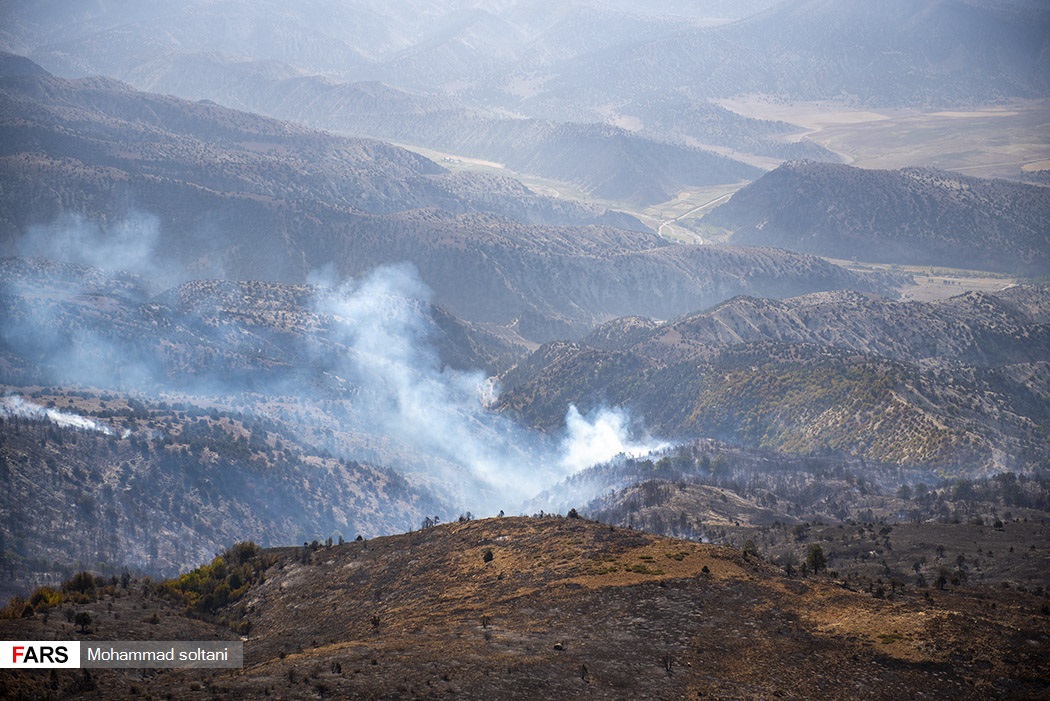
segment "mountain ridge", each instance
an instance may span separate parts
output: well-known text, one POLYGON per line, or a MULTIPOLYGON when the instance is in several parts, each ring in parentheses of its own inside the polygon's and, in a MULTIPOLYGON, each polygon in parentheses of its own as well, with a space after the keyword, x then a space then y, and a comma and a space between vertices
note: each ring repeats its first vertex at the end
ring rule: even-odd
POLYGON ((667 438, 713 437, 749 447, 799 453, 831 450, 885 462, 942 470, 946 474, 985 473, 998 470, 1032 471, 1040 464, 1045 420, 1045 366, 1050 338, 1044 321, 1048 296, 1044 286, 1010 288, 998 294, 969 293, 938 303, 893 302, 850 292, 811 295, 782 301, 737 298, 699 313, 658 325, 631 320, 612 322, 578 343, 547 343, 502 376, 501 409, 535 426, 552 430, 564 419, 556 407, 573 404, 583 411, 602 405, 625 405, 654 432, 667 438))
POLYGON ((704 223, 731 231, 730 240, 743 245, 770 245, 838 258, 913 265, 934 265, 1041 276, 1050 271, 1050 189, 1002 180, 975 178, 929 168, 907 168, 895 171, 867 170, 839 164, 795 162, 780 166, 734 194, 732 198, 706 215, 704 223))

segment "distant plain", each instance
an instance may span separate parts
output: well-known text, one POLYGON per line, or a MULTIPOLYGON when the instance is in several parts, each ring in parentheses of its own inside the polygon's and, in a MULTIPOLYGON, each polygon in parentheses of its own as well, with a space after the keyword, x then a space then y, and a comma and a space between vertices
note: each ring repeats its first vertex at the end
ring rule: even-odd
POLYGON ((893 169, 911 166, 933 167, 980 177, 1016 177, 1019 170, 1046 169, 1050 164, 1050 100, 1014 100, 992 106, 979 106, 966 110, 876 110, 830 102, 777 102, 762 96, 717 101, 722 106, 747 117, 779 120, 799 125, 806 131, 784 137, 790 139, 807 138, 842 156, 848 164, 865 168, 893 169))

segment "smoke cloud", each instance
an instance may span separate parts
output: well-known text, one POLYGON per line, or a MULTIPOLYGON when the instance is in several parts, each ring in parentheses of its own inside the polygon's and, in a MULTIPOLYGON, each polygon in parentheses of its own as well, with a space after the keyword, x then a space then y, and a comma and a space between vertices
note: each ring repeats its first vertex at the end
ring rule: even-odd
POLYGON ((362 280, 346 284, 320 301, 319 310, 338 319, 345 329, 347 345, 353 349, 343 370, 354 384, 365 391, 370 412, 383 431, 423 453, 433 455, 461 468, 460 472, 432 475, 453 492, 450 496, 467 508, 492 513, 503 505, 517 505, 577 471, 622 454, 642 454, 666 446, 647 437, 632 438, 625 411, 601 408, 586 418, 573 406, 568 408, 566 434, 557 442, 524 428, 486 408, 493 391, 493 382, 480 371, 466 372, 443 367, 430 339, 438 331, 429 314, 430 292, 411 265, 379 267, 362 280))
POLYGON ((113 435, 113 431, 108 427, 95 421, 82 416, 39 405, 25 400, 16 394, 0 398, 0 416, 10 416, 40 420, 47 420, 61 427, 98 432, 107 435, 113 435))
MULTIPOLYGON (((315 287, 308 311, 316 315, 316 326, 278 335, 215 311, 215 297, 201 296, 202 309, 172 305, 172 295, 151 296, 147 290, 90 272, 65 271, 20 259, 3 262, 10 274, 0 282, 0 303, 8 318, 0 332, 0 349, 28 362, 4 371, 0 379, 12 386, 46 383, 176 394, 230 404, 265 414, 270 410, 257 398, 293 395, 313 408, 289 418, 266 414, 311 431, 337 430, 341 436, 322 446, 341 457, 389 466, 434 493, 451 508, 483 514, 518 510, 531 498, 579 470, 622 454, 644 453, 664 446, 633 428, 624 410, 603 408, 584 416, 574 407, 567 407, 565 433, 553 436, 530 430, 489 409, 499 388, 484 372, 458 370, 444 364, 437 349, 442 331, 432 316, 431 292, 411 264, 383 266, 361 279, 339 283, 332 268, 319 270, 311 279, 315 287), (317 410, 330 405, 340 410, 318 419, 317 410)), ((34 232, 35 244, 49 254, 69 244, 66 258, 149 272, 154 249, 155 219, 147 216, 106 233, 82 221, 70 230, 55 229, 50 243, 41 228, 34 232), (146 238, 130 245, 139 232, 146 238)), ((99 424, 10 398, 0 408, 8 414, 45 417, 60 424, 91 430, 107 430, 99 424)), ((192 294, 179 304, 192 305, 192 294)))
POLYGON ((657 441, 647 436, 632 439, 629 429, 629 418, 624 410, 604 408, 595 411, 589 419, 582 416, 574 405, 570 405, 566 417, 566 434, 560 445, 562 453, 560 463, 568 475, 594 465, 606 462, 618 456, 634 457, 658 451, 669 447, 668 443, 657 441))

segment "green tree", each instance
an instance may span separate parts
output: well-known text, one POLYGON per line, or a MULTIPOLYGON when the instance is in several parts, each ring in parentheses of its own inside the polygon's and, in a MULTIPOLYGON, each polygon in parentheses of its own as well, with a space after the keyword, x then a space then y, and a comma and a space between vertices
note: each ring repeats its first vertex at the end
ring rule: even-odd
POLYGON ((827 561, 822 549, 819 544, 812 544, 807 551, 806 562, 808 568, 815 574, 827 568, 827 561))
POLYGON ((93 594, 96 587, 96 580, 89 572, 81 571, 73 576, 72 578, 63 584, 63 589, 74 592, 89 594, 93 594))

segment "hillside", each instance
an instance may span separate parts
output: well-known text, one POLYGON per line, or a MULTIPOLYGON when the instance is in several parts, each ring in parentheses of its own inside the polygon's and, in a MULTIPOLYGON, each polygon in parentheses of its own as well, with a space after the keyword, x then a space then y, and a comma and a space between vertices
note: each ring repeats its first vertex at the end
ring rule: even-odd
POLYGON ((91 391, 34 391, 24 399, 6 387, 0 410, 0 485, 0 510, 4 513, 1 591, 6 595, 26 592, 39 583, 71 577, 77 565, 112 576, 125 570, 167 577, 212 556, 227 543, 248 538, 267 545, 396 532, 413 527, 429 513, 448 510, 444 501, 390 469, 334 456, 315 437, 300 432, 293 421, 278 421, 169 396, 172 403, 91 391))
POLYGON ((0 589, 17 592, 47 577, 68 576, 74 562, 113 573, 124 567, 164 574, 193 563, 228 540, 249 537, 268 545, 332 536, 399 532, 416 524, 426 515, 482 507, 488 482, 470 469, 468 443, 453 431, 460 421, 471 428, 473 440, 490 440, 480 422, 478 400, 470 395, 487 374, 509 367, 526 349, 523 341, 504 329, 498 335, 417 299, 320 286, 251 282, 195 281, 152 296, 143 277, 38 259, 0 259, 0 315, 6 320, 0 336, 0 476, 9 523, 0 527, 6 563, 0 589), (436 415, 407 421, 401 414, 417 394, 436 415), (32 518, 74 526, 51 529, 52 537, 27 538, 32 518), (428 420, 447 441, 415 439, 428 420), (354 308, 379 304, 387 324, 354 308), (377 366, 369 341, 379 337, 385 363, 377 366), (415 386, 393 393, 389 384, 413 382, 415 386))
MULTIPOLYGON (((56 78, 22 57, 3 53, 0 62, 0 88, 8 109, 4 122, 6 168, 29 167, 41 158, 79 162, 104 183, 116 171, 160 181, 191 183, 209 191, 248 194, 259 200, 321 198, 331 205, 378 214, 437 206, 453 211, 475 210, 501 213, 491 198, 487 207, 474 204, 470 196, 491 189, 491 179, 472 186, 471 176, 464 174, 454 178, 434 162, 400 148, 370 140, 341 137, 226 108, 207 101, 191 102, 161 95, 139 92, 120 82, 99 78, 70 81, 56 78)), ((628 217, 539 197, 520 185, 503 195, 516 201, 514 209, 532 222, 549 224, 599 224, 607 213, 611 221, 643 229, 628 217)), ((13 213, 5 224, 26 224, 13 213)))
MULTIPOLYGON (((1036 698, 1046 674, 1047 618, 1038 614, 1041 597, 1005 590, 995 593, 995 608, 968 591, 900 590, 880 599, 825 577, 787 577, 770 565, 740 551, 665 538, 572 518, 507 518, 444 525, 398 536, 331 547, 286 549, 262 553, 244 561, 253 582, 242 596, 216 613, 231 626, 251 631, 245 644, 245 669, 227 672, 158 671, 145 680, 135 672, 94 670, 88 680, 110 699, 148 693, 156 697, 195 698, 206 692, 305 699, 320 696, 456 698, 677 698, 772 696, 815 699, 841 698, 845 682, 853 698, 879 699, 919 693, 938 696, 948 689, 955 699, 1036 698)), ((172 634, 184 620, 165 598, 188 595, 189 578, 160 585, 102 589, 73 608, 93 616, 88 640, 116 636, 114 613, 121 616, 123 636, 172 634), (141 626, 155 612, 156 624, 141 626)), ((20 621, 0 621, 1 630, 39 639, 71 632, 61 615, 37 616, 20 621)), ((6 688, 28 693, 46 678, 13 677, 5 671, 6 688)), ((68 690, 84 675, 60 670, 57 687, 68 690)), ((208 636, 197 622, 194 636, 223 638, 221 628, 208 636)))
POLYGON ((971 293, 937 303, 898 303, 851 294, 816 295, 782 301, 740 299, 661 325, 614 321, 581 343, 547 343, 502 377, 501 408, 535 425, 553 429, 564 419, 559 407, 572 403, 584 410, 605 405, 626 405, 659 436, 687 438, 707 436, 743 445, 797 453, 834 451, 884 462, 940 469, 950 475, 1033 469, 1045 460, 1047 327, 1045 322, 1046 288, 1010 288, 996 295, 971 293))
POLYGON ((897 171, 864 170, 836 164, 804 162, 783 165, 744 188, 705 217, 704 223, 731 231, 730 241, 743 245, 767 245, 837 258, 912 265, 934 265, 1042 276, 1050 272, 1050 189, 1001 180, 980 179, 931 169, 910 168, 897 171))
POLYGON ((995 293, 970 292, 939 301, 923 302, 894 300, 855 292, 827 292, 780 300, 739 297, 698 313, 685 315, 658 328, 651 328, 645 337, 622 331, 616 321, 599 328, 584 341, 593 347, 610 349, 644 348, 648 353, 678 359, 702 352, 702 347, 716 348, 769 340, 787 343, 805 343, 835 347, 911 362, 943 360, 979 366, 997 366, 1034 362, 1050 357, 1050 329, 1047 325, 1050 308, 1050 297, 1045 286, 1012 286, 995 293))
POLYGON ((594 197, 639 206, 671 200, 684 188, 754 179, 763 171, 695 145, 736 147, 743 153, 836 159, 818 147, 777 143, 771 136, 796 129, 786 124, 761 123, 706 104, 695 104, 685 124, 641 134, 599 122, 601 116, 594 111, 558 112, 555 120, 509 116, 504 111, 471 106, 450 96, 401 89, 379 82, 340 82, 318 76, 304 75, 290 67, 278 72, 268 63, 223 60, 213 54, 167 58, 168 64, 133 74, 129 79, 148 89, 196 99, 204 98, 316 128, 415 145, 497 163, 511 170, 564 182, 594 197))
POLYGON ((578 472, 530 501, 529 509, 563 513, 581 503, 580 513, 605 523, 670 536, 740 547, 776 563, 790 573, 800 567, 815 544, 821 547, 829 570, 858 587, 873 592, 879 587, 945 587, 947 583, 1043 592, 1048 584, 1050 555, 1043 534, 1050 503, 1050 479, 1038 469, 1033 475, 1001 473, 988 478, 969 479, 940 475, 918 466, 888 464, 826 451, 798 456, 744 447, 701 438, 635 458, 621 456, 578 472))
MULTIPOLYGON (((173 388, 184 391, 219 386, 226 391, 280 389, 283 393, 337 397, 345 388, 341 368, 353 354, 353 323, 333 313, 329 307, 349 293, 328 287, 257 282, 193 281, 153 296, 145 280, 128 274, 107 274, 95 268, 35 259, 0 258, 0 305, 6 322, 0 344, 1 379, 10 384, 83 384, 113 388, 173 388)), ((425 338, 434 346, 440 363, 458 369, 496 371, 510 367, 525 350, 524 341, 508 341, 509 334, 497 335, 423 302, 412 302, 425 338)))

